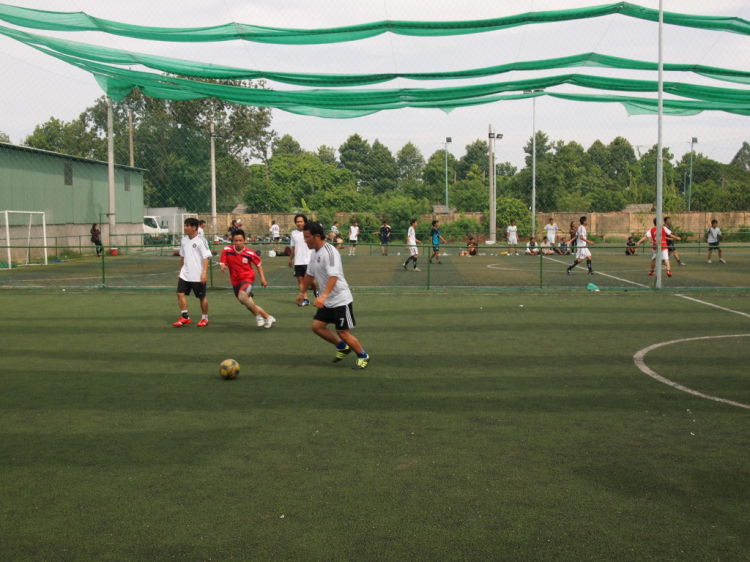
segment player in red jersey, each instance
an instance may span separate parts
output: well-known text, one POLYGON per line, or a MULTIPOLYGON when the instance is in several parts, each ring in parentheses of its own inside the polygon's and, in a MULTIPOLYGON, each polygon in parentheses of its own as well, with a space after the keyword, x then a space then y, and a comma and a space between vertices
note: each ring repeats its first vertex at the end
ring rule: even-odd
POLYGON ((657 234, 656 219, 654 219, 654 225, 636 244, 636 246, 649 239, 652 241, 653 249, 651 263, 650 276, 655 276, 655 268, 658 260, 663 261, 666 265, 668 277, 672 277, 669 258, 668 243, 671 240, 682 240, 679 236, 674 235, 670 229, 662 225, 660 234, 657 234), (657 235, 661 237, 661 248, 657 249, 658 242, 657 235))
POLYGON ((222 272, 229 270, 230 278, 235 294, 239 302, 254 314, 259 327, 271 328, 276 320, 253 302, 253 284, 255 277, 254 265, 260 276, 261 284, 265 289, 267 285, 262 266, 262 261, 256 252, 245 247, 246 238, 243 230, 237 229, 233 234, 232 240, 233 244, 224 248, 219 263, 222 272))

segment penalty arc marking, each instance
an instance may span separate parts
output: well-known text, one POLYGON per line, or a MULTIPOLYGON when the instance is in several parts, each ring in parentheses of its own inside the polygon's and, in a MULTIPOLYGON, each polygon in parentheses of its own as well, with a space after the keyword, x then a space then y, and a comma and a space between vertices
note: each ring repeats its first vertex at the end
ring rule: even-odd
POLYGON ((676 383, 658 374, 645 365, 644 358, 647 353, 655 349, 668 345, 692 341, 725 338, 731 338, 750 337, 750 334, 738 334, 736 335, 729 335, 709 336, 681 339, 659 343, 642 349, 635 354, 633 358, 636 366, 644 373, 658 381, 684 392, 703 398, 750 410, 750 405, 740 403, 705 394, 676 383))

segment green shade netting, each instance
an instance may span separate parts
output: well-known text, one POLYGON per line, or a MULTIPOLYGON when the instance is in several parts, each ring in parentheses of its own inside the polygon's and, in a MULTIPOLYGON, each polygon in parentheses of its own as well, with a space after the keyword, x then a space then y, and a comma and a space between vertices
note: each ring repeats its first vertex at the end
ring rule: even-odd
MULTIPOLYGON (((138 53, 66 40, 50 38, 0 26, 0 33, 34 48, 43 47, 50 50, 89 61, 120 65, 140 65, 167 73, 190 77, 211 79, 250 80, 264 79, 303 86, 326 87, 358 86, 380 83, 400 78, 420 80, 468 79, 485 77, 515 71, 526 71, 576 67, 591 67, 653 71, 658 69, 657 63, 623 58, 595 53, 588 53, 545 60, 518 62, 476 69, 424 73, 416 72, 361 74, 321 74, 260 71, 191 61, 138 53)), ((747 84, 750 83, 750 71, 745 71, 700 65, 664 63, 664 71, 692 72, 710 78, 747 84)))
MULTIPOLYGON (((291 29, 232 23, 215 26, 194 28, 167 28, 133 25, 94 17, 82 12, 57 12, 36 10, 0 4, 0 19, 17 26, 52 31, 97 31, 140 39, 179 42, 199 42, 222 41, 239 39, 256 42, 296 45, 320 44, 360 40, 387 32, 411 36, 443 36, 469 34, 500 30, 528 24, 548 23, 592 18, 616 14, 648 21, 658 21, 659 11, 624 2, 593 7, 536 12, 476 21, 385 21, 325 29, 291 29)), ((664 22, 668 24, 708 30, 719 30, 746 35, 750 34, 750 22, 736 18, 684 14, 664 12, 664 22)))

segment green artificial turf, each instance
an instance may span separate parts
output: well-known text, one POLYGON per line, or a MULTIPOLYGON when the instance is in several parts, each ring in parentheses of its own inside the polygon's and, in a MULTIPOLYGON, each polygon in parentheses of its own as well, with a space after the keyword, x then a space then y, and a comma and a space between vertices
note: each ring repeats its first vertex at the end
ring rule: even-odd
MULTIPOLYGON (((352 371, 353 355, 333 366, 333 349, 309 330, 314 309, 294 306, 292 292, 257 290, 256 301, 278 319, 273 330, 260 329, 228 291, 210 292, 210 327, 171 327, 179 312, 174 295, 164 291, 0 291, 2 366, 0 381, 0 545, 3 559, 18 561, 265 560, 299 561, 610 560, 749 560, 750 410, 689 395, 646 376, 632 362, 636 351, 659 342, 716 335, 750 335, 750 296, 742 293, 691 293, 700 303, 663 292, 355 292, 356 335, 373 358, 366 371, 352 371), (243 367, 238 379, 226 382, 218 375, 220 361, 234 357, 243 367)), ((703 393, 750 405, 747 371, 750 336, 679 343, 652 350, 644 360, 658 374, 703 393)), ((190 311, 197 320, 197 302, 190 298, 190 311)))

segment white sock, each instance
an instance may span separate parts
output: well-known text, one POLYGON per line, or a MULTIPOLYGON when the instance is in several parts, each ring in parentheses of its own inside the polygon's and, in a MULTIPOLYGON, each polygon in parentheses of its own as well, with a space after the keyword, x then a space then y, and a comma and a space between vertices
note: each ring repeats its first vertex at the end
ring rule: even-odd
POLYGON ((205 314, 203 316, 202 314, 202 319, 207 320, 208 320, 208 316, 209 315, 205 314))

